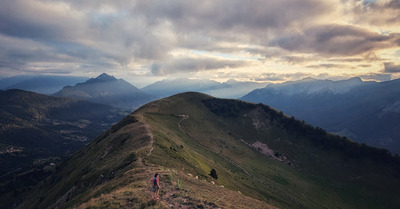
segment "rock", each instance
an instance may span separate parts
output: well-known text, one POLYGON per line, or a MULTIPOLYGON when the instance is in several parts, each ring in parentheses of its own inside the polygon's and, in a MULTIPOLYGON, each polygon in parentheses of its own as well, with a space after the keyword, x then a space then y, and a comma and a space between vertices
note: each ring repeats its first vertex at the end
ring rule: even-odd
POLYGON ((174 208, 176 206, 173 204, 169 204, 170 209, 171 208, 174 208))
POLYGON ((200 177, 197 176, 194 178, 198 179, 200 177))
POLYGON ((211 181, 211 184, 215 185, 215 182, 213 181, 211 181))

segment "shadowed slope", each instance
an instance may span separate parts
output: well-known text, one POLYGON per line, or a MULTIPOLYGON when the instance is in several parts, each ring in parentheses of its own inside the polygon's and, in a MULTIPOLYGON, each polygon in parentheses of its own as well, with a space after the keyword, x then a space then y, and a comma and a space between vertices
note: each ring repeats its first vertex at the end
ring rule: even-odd
POLYGON ((272 84, 264 88, 255 90, 241 98, 244 100, 257 103, 261 102, 278 109, 288 114, 329 131, 351 138, 360 143, 364 143, 368 145, 387 149, 394 153, 400 154, 400 115, 400 79, 383 82, 363 82, 358 78, 343 81, 315 80, 307 80, 295 82, 289 82, 281 84, 272 84))
POLYGON ((21 90, 9 90, 0 92, 0 182, 3 183, 4 178, 15 179, 12 175, 5 177, 6 173, 11 174, 16 170, 31 167, 41 161, 46 162, 46 158, 53 157, 61 157, 74 152, 86 145, 91 140, 110 127, 116 122, 122 119, 126 113, 123 110, 109 106, 75 99, 65 98, 58 98, 35 93, 21 90))

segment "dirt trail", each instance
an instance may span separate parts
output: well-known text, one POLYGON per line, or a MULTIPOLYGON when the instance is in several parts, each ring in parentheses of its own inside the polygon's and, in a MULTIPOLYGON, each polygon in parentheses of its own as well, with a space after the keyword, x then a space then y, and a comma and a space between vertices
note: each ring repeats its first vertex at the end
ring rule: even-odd
POLYGON ((149 127, 147 123, 146 123, 142 114, 139 115, 136 116, 139 116, 141 118, 140 120, 143 125, 143 127, 146 131, 146 133, 149 137, 150 139, 149 144, 150 142, 150 148, 147 154, 139 159, 140 165, 148 167, 144 163, 144 158, 149 157, 152 153, 154 149, 154 136, 149 127))
MULTIPOLYGON (((171 182, 165 182, 161 179, 160 199, 158 201, 166 207, 171 208, 178 208, 185 209, 194 208, 190 205, 186 204, 189 200, 176 195, 180 190, 173 186, 171 182), (167 191, 167 192, 163 194, 163 191, 167 191)), ((143 162, 144 158, 149 157, 154 149, 154 141, 155 143, 154 137, 147 123, 145 123, 143 115, 139 115, 148 135, 150 138, 150 147, 149 151, 145 156, 140 159, 140 164, 146 168, 146 172, 150 180, 155 173, 161 174, 159 175, 164 176, 172 175, 172 171, 159 169, 161 167, 148 164, 143 162)), ((150 197, 152 197, 151 186, 150 186, 146 189, 150 197)), ((149 186, 151 183, 149 180, 149 186)), ((209 207, 203 207, 206 208, 211 208, 209 207)))
MULTIPOLYGON (((192 200, 188 197, 184 197, 179 194, 183 191, 180 190, 170 182, 161 182, 160 198, 159 202, 168 208, 176 208, 185 209, 194 208, 192 200), (164 193, 163 191, 168 191, 164 193)), ((306 208, 303 206, 292 197, 284 192, 279 190, 271 185, 262 181, 255 177, 239 164, 220 153, 217 152, 193 139, 187 132, 182 129, 181 123, 185 120, 190 119, 189 115, 178 115, 182 118, 177 124, 180 130, 194 142, 200 146, 215 153, 236 166, 240 169, 250 177, 258 181, 268 187, 280 193, 302 209, 306 208)), ((150 138, 150 148, 148 153, 144 157, 140 159, 140 164, 144 166, 150 178, 156 173, 165 176, 172 175, 172 171, 166 170, 161 170, 159 166, 150 165, 143 162, 144 158, 149 157, 154 149, 154 137, 148 125, 145 123, 143 115, 140 115, 143 124, 150 138)), ((206 204, 203 202, 196 202, 197 205, 204 208, 219 208, 215 205, 211 204, 206 204)), ((151 198, 150 186, 146 188, 148 193, 151 198)), ((151 183, 149 180, 149 186, 151 183)), ((144 187, 144 193, 146 190, 144 187)))
POLYGON ((143 192, 147 192, 149 197, 154 199, 152 195, 151 189, 152 185, 152 179, 155 173, 160 174, 160 198, 157 202, 167 208, 177 208, 181 209, 198 208, 198 207, 211 209, 218 208, 216 205, 211 205, 191 198, 187 195, 192 187, 188 189, 180 188, 176 182, 177 179, 181 179, 183 181, 187 184, 188 181, 183 176, 187 174, 173 170, 165 169, 162 167, 151 165, 147 165, 147 169, 146 172, 149 177, 148 185, 144 189, 143 187, 143 192))

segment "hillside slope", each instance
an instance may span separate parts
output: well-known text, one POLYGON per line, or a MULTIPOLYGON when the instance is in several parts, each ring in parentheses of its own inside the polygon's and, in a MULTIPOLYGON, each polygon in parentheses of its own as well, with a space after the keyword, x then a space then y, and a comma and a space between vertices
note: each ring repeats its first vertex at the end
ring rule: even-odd
POLYGON ((72 156, 58 167, 54 174, 33 191, 19 197, 19 202, 13 207, 22 208, 66 208, 70 207, 83 208, 94 207, 113 208, 166 208, 170 207, 193 208, 373 208, 397 208, 400 202, 396 195, 400 192, 399 159, 391 156, 387 152, 355 143, 300 122, 264 105, 248 103, 237 100, 224 100, 197 93, 184 93, 150 103, 142 107, 127 117, 100 136, 89 145, 72 156), (155 171, 161 173, 161 201, 152 200, 148 189, 155 171), (209 176, 211 169, 216 170, 217 178, 209 176))
POLYGON ((20 90, 9 90, 5 91, 0 91, 0 181, 1 183, 6 173, 11 174, 15 171, 32 166, 51 157, 61 157, 74 152, 81 148, 109 127, 123 118, 125 111, 105 105, 74 99, 62 98, 58 98, 20 90))
POLYGON ((242 98, 243 100, 258 103, 263 103, 280 110, 287 114, 334 133, 354 139, 358 142, 387 149, 394 153, 400 154, 400 111, 400 79, 383 82, 364 82, 357 78, 343 81, 315 80, 306 80, 274 85, 270 85, 262 89, 255 90, 242 98))

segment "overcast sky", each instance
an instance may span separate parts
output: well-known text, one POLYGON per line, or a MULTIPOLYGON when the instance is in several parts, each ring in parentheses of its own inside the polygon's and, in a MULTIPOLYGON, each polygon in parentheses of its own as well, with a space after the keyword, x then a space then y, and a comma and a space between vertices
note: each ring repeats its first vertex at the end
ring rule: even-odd
POLYGON ((104 72, 129 81, 139 86, 169 77, 206 78, 222 81, 229 79, 276 82, 300 79, 306 77, 340 79, 358 76, 365 80, 386 80, 400 78, 400 0, 212 0, 136 0, 1 0, 0 11, 0 77, 25 74, 48 74, 71 75, 94 77, 104 72))

